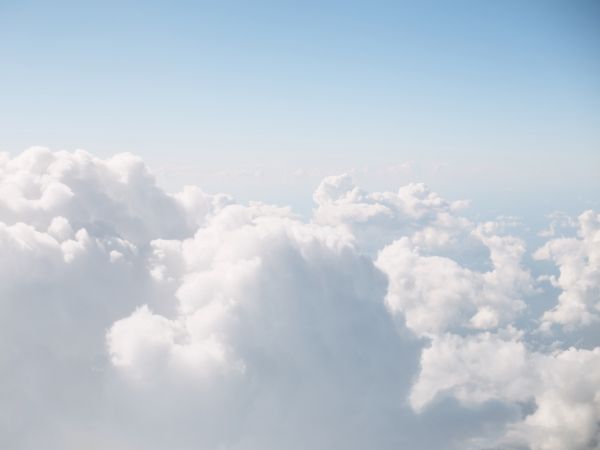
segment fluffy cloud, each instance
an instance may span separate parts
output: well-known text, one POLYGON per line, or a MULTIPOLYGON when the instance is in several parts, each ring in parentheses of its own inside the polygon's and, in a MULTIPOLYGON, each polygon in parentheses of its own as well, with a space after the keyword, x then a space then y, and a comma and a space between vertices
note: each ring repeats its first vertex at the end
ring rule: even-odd
POLYGON ((317 205, 314 216, 316 222, 321 224, 342 225, 351 231, 361 242, 365 250, 376 251, 396 237, 411 236, 413 241, 426 249, 440 249, 456 243, 457 234, 470 229, 471 223, 467 219, 456 214, 469 204, 465 201, 449 202, 430 190, 427 186, 421 183, 412 183, 401 188, 396 192, 381 192, 369 193, 355 186, 348 175, 326 177, 318 187, 313 196, 317 205))
MULTIPOLYGON (((416 351, 414 343, 403 343, 381 301, 385 292, 386 280, 369 259, 357 253, 351 236, 338 229, 304 224, 290 217, 287 211, 260 205, 245 207, 234 205, 222 210, 191 238, 167 247, 180 258, 156 257, 153 263, 165 267, 159 283, 178 280, 173 300, 177 306, 170 316, 155 314, 145 305, 112 326, 107 336, 108 350, 113 365, 123 376, 147 386, 148 392, 190 384, 189 395, 196 396, 197 410, 203 411, 205 402, 218 404, 232 423, 242 428, 249 419, 253 425, 242 432, 204 430, 207 435, 198 441, 209 447, 225 442, 236 448, 276 448, 285 443, 286 448, 303 448, 309 444, 319 447, 328 441, 345 448, 362 448, 385 419, 377 409, 385 405, 393 412, 402 406, 401 390, 405 388, 416 365, 402 357, 416 351), (346 421, 360 423, 360 428, 343 431, 346 421), (240 399, 228 399, 230 390, 236 391, 240 399), (321 424, 321 431, 310 432, 321 424)), ((152 243, 163 255, 166 241, 152 243)))
POLYGON ((508 441, 524 442, 534 449, 547 450, 599 448, 600 442, 600 347, 590 350, 570 348, 564 351, 559 351, 549 355, 534 355, 533 374, 536 385, 532 391, 537 408, 533 413, 527 416, 523 422, 512 426, 508 435, 508 441))
POLYGON ((578 237, 552 239, 537 251, 534 256, 540 260, 551 260, 558 266, 560 273, 558 277, 554 276, 547 277, 551 284, 561 290, 557 306, 543 314, 542 328, 547 329, 553 324, 559 324, 571 329, 596 323, 600 317, 600 215, 590 210, 585 212, 578 217, 578 237))
MULTIPOLYGON (((600 353, 594 348, 562 348, 561 343, 534 333, 539 322, 523 317, 536 286, 530 274, 524 240, 505 233, 502 221, 478 223, 461 215, 467 203, 447 201, 420 184, 407 185, 396 192, 369 193, 353 185, 348 176, 328 177, 315 191, 316 210, 310 221, 301 220, 290 208, 254 203, 242 206, 226 195, 208 195, 195 186, 170 195, 156 185, 153 175, 140 159, 129 154, 102 159, 83 152, 54 152, 36 147, 14 157, 0 156, 0 446, 13 449, 181 449, 214 448, 236 450, 262 449, 529 448, 538 449, 594 448, 598 443, 600 353)), ((552 281, 562 289, 558 307, 542 316, 544 322, 560 322, 562 305, 578 299, 593 316, 598 283, 597 241, 598 217, 589 211, 580 217, 579 237, 551 240, 535 256, 554 260, 562 274, 552 281)))
POLYGON ((44 148, 33 148, 13 158, 6 154, 0 155, 0 217, 5 224, 24 222, 39 229, 46 229, 56 216, 66 217, 75 229, 83 228, 99 236, 118 236, 137 243, 144 243, 153 238, 183 238, 192 234, 208 213, 230 200, 225 196, 208 196, 195 187, 188 187, 178 194, 170 196, 157 187, 154 178, 141 159, 130 154, 120 154, 106 160, 95 157, 84 151, 69 152, 52 152, 44 148))
POLYGON ((483 225, 472 233, 489 249, 492 269, 486 272, 474 271, 462 266, 450 258, 437 256, 423 256, 410 239, 404 237, 385 247, 378 256, 377 265, 389 276, 390 284, 386 299, 387 305, 393 313, 402 314, 408 327, 419 335, 434 336, 448 330, 460 328, 490 329, 512 320, 526 306, 521 296, 532 290, 532 280, 527 270, 522 267, 521 259, 524 252, 523 243, 514 237, 490 234, 483 225))
POLYGON ((543 353, 531 351, 523 341, 522 335, 511 328, 496 334, 484 333, 465 337, 448 334, 435 338, 430 347, 424 350, 421 357, 421 372, 410 394, 410 403, 416 411, 420 411, 441 397, 449 396, 472 408, 487 402, 497 401, 524 405, 526 411, 529 403, 535 408, 521 420, 507 425, 506 434, 494 440, 476 439, 481 447, 508 448, 520 448, 524 446, 537 450, 584 449, 597 448, 600 437, 600 348, 589 350, 572 348, 562 351, 543 353))
POLYGON ((430 346, 424 350, 421 356, 421 372, 410 394, 410 401, 413 408, 419 411, 438 397, 445 395, 454 397, 464 404, 472 406, 494 399, 500 399, 513 402, 528 400, 533 387, 530 377, 530 362, 525 346, 514 329, 502 330, 500 335, 487 332, 463 337, 455 334, 445 334, 434 338, 430 346))

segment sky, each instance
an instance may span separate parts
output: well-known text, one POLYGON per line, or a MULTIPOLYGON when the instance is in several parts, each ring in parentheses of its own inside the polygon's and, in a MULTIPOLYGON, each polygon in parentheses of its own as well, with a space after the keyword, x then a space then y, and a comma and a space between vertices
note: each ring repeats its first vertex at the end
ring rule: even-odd
POLYGON ((34 145, 71 150, 82 148, 104 157, 125 151, 140 155, 159 173, 161 184, 173 192, 186 183, 199 184, 212 192, 226 190, 245 200, 258 197, 282 204, 292 202, 305 212, 313 206, 302 202, 324 176, 354 170, 367 187, 393 189, 407 181, 422 181, 455 197, 476 196, 481 205, 498 204, 522 213, 535 209, 546 215, 552 205, 543 204, 547 195, 555 197, 554 207, 582 207, 596 200, 600 185, 596 174, 600 168, 600 7, 594 1, 418 2, 120 2, 4 1, 0 3, 0 51, 2 96, 0 150, 16 153, 34 145))
POLYGON ((56 2, 0 0, 0 448, 14 450, 365 450, 600 450, 600 3, 591 1, 322 2, 56 2))

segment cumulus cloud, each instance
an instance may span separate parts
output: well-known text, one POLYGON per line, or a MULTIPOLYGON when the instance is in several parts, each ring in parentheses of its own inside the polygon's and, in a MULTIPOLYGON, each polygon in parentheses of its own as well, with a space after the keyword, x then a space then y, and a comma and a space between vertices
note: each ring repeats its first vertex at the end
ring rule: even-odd
POLYGON ((533 412, 525 413, 521 420, 506 424, 506 432, 498 439, 479 439, 480 446, 498 448, 527 448, 548 450, 597 448, 600 437, 600 347, 590 350, 570 348, 566 350, 543 353, 531 351, 523 340, 521 334, 512 329, 507 329, 495 334, 485 333, 469 336, 447 334, 435 338, 421 356, 421 372, 410 394, 410 403, 417 412, 429 406, 441 397, 452 397, 471 408, 492 401, 521 404, 526 412, 528 404, 533 404, 533 412))
POLYGON ((534 257, 540 260, 550 260, 556 264, 560 272, 558 276, 546 277, 552 285, 561 290, 558 300, 558 304, 552 309, 545 312, 542 318, 542 328, 548 330, 552 324, 559 324, 571 329, 597 323, 600 317, 600 215, 590 210, 585 212, 578 217, 578 236, 552 239, 534 253, 534 257))
POLYGON ((228 202, 227 196, 208 196, 196 187, 189 187, 174 196, 167 194, 156 185, 154 177, 140 158, 130 154, 120 154, 105 160, 95 157, 85 151, 67 152, 52 152, 44 148, 32 148, 13 158, 4 153, 0 159, 0 216, 3 222, 9 224, 23 222, 44 230, 56 216, 66 217, 75 229, 83 228, 98 235, 118 236, 137 243, 144 243, 154 238, 181 238, 191 235, 209 212, 228 202))
POLYGON ((530 364, 526 348, 515 329, 502 330, 500 334, 483 333, 467 336, 446 333, 435 337, 429 347, 424 350, 421 356, 421 372, 411 391, 410 398, 411 405, 415 410, 420 411, 435 399, 444 395, 454 397, 464 404, 472 406, 494 399, 516 402, 528 400, 533 387, 529 376, 530 364))
POLYGON ((592 350, 570 348, 550 355, 534 355, 533 376, 537 383, 532 391, 536 406, 535 411, 526 417, 523 422, 515 424, 510 428, 507 441, 524 442, 534 449, 555 450, 570 448, 576 450, 580 449, 597 448, 600 444, 600 347, 592 350))
MULTIPOLYGON (((583 449, 598 446, 600 349, 596 348, 563 348, 561 342, 534 333, 539 321, 525 318, 529 300, 538 288, 527 264, 527 246, 522 238, 506 233, 505 221, 477 222, 464 216, 465 201, 448 201, 421 184, 410 184, 392 192, 370 193, 354 185, 348 176, 327 177, 316 189, 314 216, 304 221, 289 208, 256 203, 240 204, 227 195, 206 193, 193 185, 171 195, 158 187, 152 173, 139 158, 127 154, 101 159, 80 150, 72 153, 35 148, 13 157, 3 153, 0 163, 0 447, 15 449, 238 449, 490 448, 583 449)), ((561 290, 558 306, 540 317, 540 321, 580 326, 593 323, 598 296, 597 215, 588 211, 579 217, 579 236, 551 240, 534 254, 557 263, 561 276, 549 279, 561 290)))
POLYGON ((349 175, 340 175, 325 178, 318 187, 313 196, 317 206, 314 215, 315 221, 320 224, 340 225, 350 230, 361 242, 365 250, 376 251, 395 238, 409 236, 423 248, 440 249, 457 242, 456 235, 462 231, 471 229, 471 222, 456 213, 469 206, 467 201, 448 201, 430 190, 424 183, 412 183, 402 187, 396 192, 381 192, 369 193, 354 185, 349 175))
POLYGON ((389 276, 390 284, 386 298, 387 304, 392 313, 402 314, 408 327, 418 335, 431 336, 459 328, 492 329, 512 320, 525 306, 522 296, 533 289, 531 276, 521 263, 524 247, 522 241, 511 236, 500 236, 493 234, 480 227, 472 233, 489 249, 492 269, 486 272, 477 272, 464 267, 450 258, 438 256, 423 256, 409 238, 404 237, 385 247, 378 256, 377 265, 389 276))
MULTIPOLYGON (((402 359, 414 344, 403 343, 381 301, 385 292, 386 280, 369 259, 357 253, 351 237, 341 230, 304 224, 290 217, 286 210, 256 205, 245 207, 237 205, 225 208, 191 238, 171 247, 181 259, 166 271, 178 281, 173 300, 178 305, 169 317, 154 313, 146 305, 115 323, 108 332, 107 343, 112 364, 121 375, 156 389, 170 389, 169 384, 190 384, 202 411, 204 401, 220 402, 229 418, 241 428, 248 419, 254 425, 240 433, 206 431, 214 442, 198 440, 209 446, 222 440, 237 448, 275 448, 285 442, 286 448, 302 448, 309 444, 323 446, 319 441, 329 441, 345 448, 359 448, 367 444, 367 436, 374 435, 382 419, 378 408, 387 404, 391 410, 402 408, 402 378, 405 390, 415 364, 402 359), (343 431, 346 422, 359 421, 361 429, 343 431), (244 400, 240 402, 226 398, 232 388, 244 400), (322 430, 311 433, 320 422, 322 430), (373 382, 378 386, 372 396, 373 382), (288 417, 282 423, 279 414, 288 417), (275 426, 271 432, 263 427, 275 426)), ((156 242, 161 249, 165 242, 156 242)))

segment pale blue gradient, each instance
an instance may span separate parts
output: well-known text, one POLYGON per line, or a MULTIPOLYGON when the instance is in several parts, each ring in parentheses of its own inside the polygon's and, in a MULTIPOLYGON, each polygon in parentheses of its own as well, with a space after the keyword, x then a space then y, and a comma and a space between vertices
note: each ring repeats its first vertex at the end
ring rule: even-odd
POLYGON ((243 200, 252 197, 310 208, 306 202, 320 175, 356 169, 360 180, 366 187, 395 189, 402 182, 421 179, 446 196, 473 198, 482 209, 525 212, 537 207, 541 214, 556 209, 598 207, 600 180, 600 3, 591 1, 287 2, 123 2, 0 1, 0 150, 16 153, 34 144, 59 149, 83 148, 104 156, 125 150, 139 154, 161 173, 161 182, 174 189, 184 182, 234 193, 243 200), (415 161, 406 173, 386 172, 384 167, 415 161))

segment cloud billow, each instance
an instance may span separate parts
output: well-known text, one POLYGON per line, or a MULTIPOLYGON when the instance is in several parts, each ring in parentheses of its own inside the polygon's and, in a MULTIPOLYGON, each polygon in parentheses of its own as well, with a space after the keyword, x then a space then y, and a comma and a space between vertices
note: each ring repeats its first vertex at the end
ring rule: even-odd
POLYGON ((163 191, 141 159, 127 154, 101 159, 82 151, 71 153, 34 148, 14 157, 0 157, 0 446, 13 449, 165 449, 306 449, 489 448, 578 449, 597 448, 600 437, 600 347, 565 348, 553 332, 576 333, 596 325, 598 306, 600 226, 597 213, 587 211, 578 218, 579 231, 574 236, 552 239, 532 253, 520 236, 507 234, 501 221, 475 222, 461 215, 468 202, 449 202, 420 183, 402 187, 396 192, 369 193, 355 186, 348 176, 327 177, 316 190, 314 217, 303 221, 288 208, 259 203, 241 204, 225 194, 212 195, 190 185, 174 195, 163 191), (534 320, 523 319, 529 300, 547 289, 547 279, 559 290, 553 307, 534 320), (533 278, 527 255, 554 262, 561 274, 533 278), (477 252, 485 261, 475 264, 470 257, 477 252))

